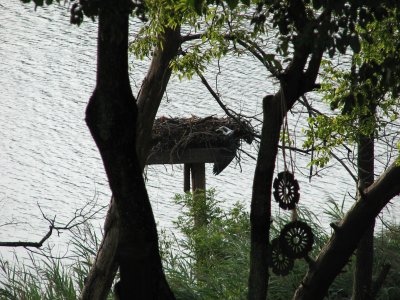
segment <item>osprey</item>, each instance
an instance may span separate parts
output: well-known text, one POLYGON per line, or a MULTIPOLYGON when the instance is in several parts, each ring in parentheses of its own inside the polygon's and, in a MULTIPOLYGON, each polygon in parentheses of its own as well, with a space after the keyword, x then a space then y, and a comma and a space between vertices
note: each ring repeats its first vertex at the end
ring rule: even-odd
POLYGON ((235 130, 232 130, 225 126, 222 126, 215 130, 215 131, 222 134, 224 136, 223 138, 227 139, 228 143, 226 149, 232 153, 234 154, 232 155, 226 156, 226 158, 214 163, 213 170, 213 174, 216 175, 220 174, 231 162, 235 156, 237 147, 239 146, 239 141, 236 139, 235 134, 235 130))

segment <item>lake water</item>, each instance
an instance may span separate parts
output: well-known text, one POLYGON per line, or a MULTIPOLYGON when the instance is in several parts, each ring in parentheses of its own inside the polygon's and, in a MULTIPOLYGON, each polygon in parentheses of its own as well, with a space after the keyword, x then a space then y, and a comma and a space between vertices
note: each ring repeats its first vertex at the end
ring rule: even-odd
MULTIPOLYGON (((69 13, 66 7, 56 5, 34 11, 33 4, 23 5, 18 1, 0 0, 0 225, 11 222, 16 224, 1 227, 0 240, 37 240, 43 236, 48 227, 42 216, 39 206, 47 216, 54 217, 60 222, 70 219, 76 210, 93 199, 104 205, 109 202, 110 192, 99 154, 84 121, 85 108, 95 84, 97 24, 87 20, 80 27, 69 25, 69 13)), ((261 112, 261 100, 265 95, 275 92, 278 88, 257 61, 248 57, 229 57, 222 60, 218 86, 225 102, 232 108, 252 116, 261 112)), ((328 199, 332 198, 340 201, 347 196, 347 207, 353 202, 347 193, 353 194, 354 182, 342 167, 336 163, 309 182, 307 177, 309 157, 292 153, 296 160, 296 174, 301 186, 301 203, 318 214, 326 208, 328 199)), ((216 115, 223 116, 223 112, 198 78, 181 82, 174 77, 167 89, 167 94, 160 108, 159 115, 179 117, 216 115)), ((173 195, 183 191, 183 171, 181 166, 152 166, 147 169, 147 185, 157 222, 160 227, 170 227, 179 210, 172 202, 173 195)), ((219 176, 212 175, 212 165, 207 165, 207 187, 215 189, 226 208, 240 200, 249 208, 255 161, 242 154, 241 165, 233 163, 219 176)), ((142 62, 132 58, 132 84, 135 95, 145 74, 148 62, 142 62)), ((290 126, 292 130, 297 123, 297 139, 301 140, 301 129, 304 124, 304 114, 291 117, 290 126)), ((383 215, 386 220, 397 220, 398 205, 383 215)), ((216 69, 215 64, 206 75, 210 82, 214 82, 216 69)), ((277 171, 282 171, 282 153, 280 153, 277 171)), ((256 150, 253 146, 244 149, 255 156, 256 150)), ((311 100, 318 101, 317 95, 309 95, 311 100)), ((281 212, 274 203, 275 214, 281 212)), ((381 148, 380 152, 384 158, 385 149, 381 148)), ((57 244, 58 238, 54 237, 53 242, 57 244)))

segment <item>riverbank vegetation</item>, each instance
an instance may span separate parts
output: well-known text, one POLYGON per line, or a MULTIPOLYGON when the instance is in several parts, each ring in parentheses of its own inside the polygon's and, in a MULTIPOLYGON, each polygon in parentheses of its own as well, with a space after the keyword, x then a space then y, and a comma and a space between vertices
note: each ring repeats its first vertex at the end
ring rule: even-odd
MULTIPOLYGON (((249 269, 250 224, 249 213, 239 201, 230 208, 223 209, 214 191, 208 191, 204 205, 199 206, 194 202, 191 194, 177 195, 174 202, 181 207, 181 213, 174 222, 175 231, 161 230, 160 247, 163 265, 168 281, 177 299, 187 300, 246 299, 248 291, 247 284, 249 269), (205 212, 207 216, 207 225, 196 229, 194 221, 197 214, 205 212)), ((1 287, 0 292, 0 299, 9 300, 74 300, 78 298, 99 247, 100 239, 88 224, 74 231, 69 258, 59 259, 44 250, 40 254, 30 253, 28 261, 20 261, 16 255, 13 261, 0 260, 1 287)), ((376 288, 376 299, 389 300, 399 299, 400 291, 400 225, 386 225, 375 235, 374 278, 380 277, 386 265, 390 263, 390 269, 376 288)), ((269 299, 283 300, 290 299, 308 268, 308 263, 304 260, 296 260, 293 270, 286 276, 271 275, 268 294, 269 299)), ((344 269, 331 286, 326 299, 337 300, 349 298, 352 292, 353 272, 355 260, 353 256, 344 269)), ((316 255, 331 236, 322 226, 318 216, 304 206, 298 209, 299 218, 311 225, 315 238, 315 243, 311 255, 316 255)), ((291 216, 282 211, 273 218, 271 237, 276 237, 283 226, 290 221, 291 216)), ((342 207, 332 201, 328 201, 329 205, 325 211, 324 218, 333 221, 339 220, 344 214, 342 207)), ((107 299, 113 299, 111 292, 107 299)))

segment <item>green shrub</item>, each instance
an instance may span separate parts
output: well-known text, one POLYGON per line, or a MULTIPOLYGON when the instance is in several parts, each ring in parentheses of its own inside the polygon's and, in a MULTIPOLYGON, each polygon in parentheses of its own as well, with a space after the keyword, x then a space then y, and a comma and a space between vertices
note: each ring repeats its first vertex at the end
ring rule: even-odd
POLYGON ((233 208, 225 212, 217 205, 221 204, 215 199, 213 191, 207 191, 206 196, 206 201, 199 201, 203 204, 194 203, 190 194, 175 197, 175 202, 182 206, 182 213, 174 224, 180 231, 176 234, 167 235, 164 231, 161 239, 160 246, 164 267, 170 284, 178 299, 245 299, 247 294, 247 282, 249 263, 249 253, 248 255, 250 230, 249 215, 240 204, 236 204, 233 208), (207 225, 196 227, 194 220, 197 214, 206 214, 207 225))
MULTIPOLYGON (((160 240, 160 245, 165 271, 170 284, 177 298, 186 300, 195 299, 209 300, 216 299, 246 299, 249 268, 250 236, 250 227, 249 214, 241 204, 237 203, 231 209, 221 210, 221 202, 216 200, 214 191, 208 191, 203 201, 195 203, 191 194, 176 196, 175 202, 181 206, 181 214, 174 224, 178 232, 167 234, 164 230, 160 240), (204 214, 207 221, 205 226, 195 226, 195 220, 198 214, 204 214)), ((398 299, 400 282, 400 227, 388 229, 376 237, 375 245, 376 247, 374 271, 375 278, 389 258, 392 266, 390 273, 376 299, 388 300, 398 299)), ((291 299, 295 291, 308 269, 308 264, 303 260, 296 260, 292 271, 286 277, 278 276, 270 272, 270 279, 268 293, 268 299, 281 300, 291 299)), ((331 236, 323 228, 319 222, 319 218, 309 210, 300 206, 297 211, 298 219, 307 222, 312 228, 314 235, 314 245, 310 256, 315 258, 331 236)), ((353 256, 331 286, 326 299, 349 299, 352 292, 353 270, 353 256)), ((291 218, 290 214, 282 213, 275 217, 271 225, 271 239, 279 235, 280 230, 291 218)), ((330 199, 325 215, 335 222, 344 217, 343 207, 330 199)))
MULTIPOLYGON (((221 202, 216 200, 214 191, 208 191, 201 201, 194 201, 191 194, 176 196, 175 201, 181 208, 181 214, 174 223, 177 231, 173 233, 162 232, 160 239, 160 249, 166 275, 177 299, 226 300, 234 300, 247 299, 247 288, 249 269, 250 235, 250 222, 249 214, 241 203, 237 203, 230 209, 221 209, 221 202), (196 224, 195 220, 201 214, 206 223, 196 224)), ((99 239, 89 225, 75 231, 72 240, 73 258, 63 259, 55 259, 50 252, 43 251, 39 254, 30 253, 30 262, 26 264, 16 256, 12 263, 0 258, 0 300, 73 300, 77 299, 99 246, 99 239)), ((389 263, 392 267, 376 299, 384 300, 400 300, 400 226, 389 226, 376 234, 375 245, 374 276, 378 276, 385 264, 389 263)), ((267 299, 282 300, 291 299, 308 268, 307 263, 303 260, 296 260, 293 271, 284 277, 275 275, 271 272, 267 299)), ((330 288, 327 298, 332 300, 349 299, 352 291, 353 267, 353 258, 336 279, 330 288)), ((298 210, 298 218, 306 222, 312 227, 315 241, 311 256, 315 258, 329 238, 329 234, 319 225, 318 216, 301 206, 298 210)), ((283 212, 275 216, 271 226, 271 239, 277 236, 282 227, 292 218, 289 214, 283 212)), ((330 200, 326 213, 334 222, 343 217, 343 207, 330 200)), ((108 299, 112 299, 111 292, 108 299)))

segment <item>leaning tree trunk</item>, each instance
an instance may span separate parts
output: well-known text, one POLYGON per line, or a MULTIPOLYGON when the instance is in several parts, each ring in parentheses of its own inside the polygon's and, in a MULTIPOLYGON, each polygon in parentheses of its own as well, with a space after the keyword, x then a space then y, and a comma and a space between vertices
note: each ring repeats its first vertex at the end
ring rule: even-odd
MULTIPOLYGON (((352 296, 353 300, 372 300, 372 280, 374 248, 373 246, 374 238, 374 230, 375 220, 374 220, 361 239, 357 248, 355 269, 354 272, 353 295, 352 296)), ((361 191, 372 184, 374 180, 374 140, 372 135, 370 136, 361 135, 358 144, 358 158, 357 162, 358 170, 358 178, 359 180, 358 187, 361 191)))
MULTIPOLYGON (((86 122, 100 152, 115 202, 119 225, 118 244, 116 251, 116 261, 120 267, 120 281, 117 288, 118 299, 175 299, 166 282, 162 267, 159 253, 157 232, 154 218, 142 175, 142 169, 136 151, 136 126, 138 118, 136 103, 131 90, 128 72, 128 36, 129 0, 119 0, 111 2, 105 0, 99 14, 98 57, 96 88, 89 102, 86 112, 86 122)), ((104 293, 97 294, 93 289, 93 294, 86 299, 104 299, 104 293)), ((116 267, 112 262, 109 266, 116 267)))
MULTIPOLYGON (((154 52, 153 58, 137 99, 138 113, 136 125, 137 125, 136 150, 139 157, 140 164, 142 172, 147 157, 152 128, 154 119, 171 74, 170 62, 177 54, 180 43, 180 29, 178 25, 175 29, 166 28, 159 38, 163 46, 157 48, 154 52)), ((105 299, 108 294, 116 273, 118 266, 116 259, 117 240, 119 235, 118 215, 116 211, 114 197, 111 201, 109 210, 107 214, 104 229, 104 236, 94 264, 91 269, 81 295, 81 300, 100 299, 105 299)))
POLYGON ((92 299, 101 300, 107 299, 109 293, 118 268, 118 264, 115 258, 117 254, 117 249, 119 237, 119 217, 116 209, 116 205, 111 205, 114 201, 112 198, 110 208, 107 214, 104 226, 104 236, 96 256, 95 261, 91 267, 88 275, 85 281, 80 297, 81 300, 88 300, 92 299))
POLYGON ((371 227, 375 219, 381 211, 391 199, 400 193, 400 166, 394 163, 369 187, 361 191, 360 198, 350 210, 338 225, 332 225, 334 233, 329 241, 321 251, 317 259, 304 277, 293 298, 295 300, 316 300, 323 299, 327 293, 329 288, 333 281, 347 263, 353 253, 366 230, 371 227))
POLYGON ((178 55, 178 50, 181 44, 180 27, 179 25, 174 28, 165 28, 159 37, 161 44, 154 52, 151 64, 144 80, 137 98, 138 111, 137 136, 137 144, 136 149, 142 168, 143 169, 151 147, 151 139, 153 124, 161 101, 164 94, 171 75, 172 70, 170 66, 171 61, 178 55))

